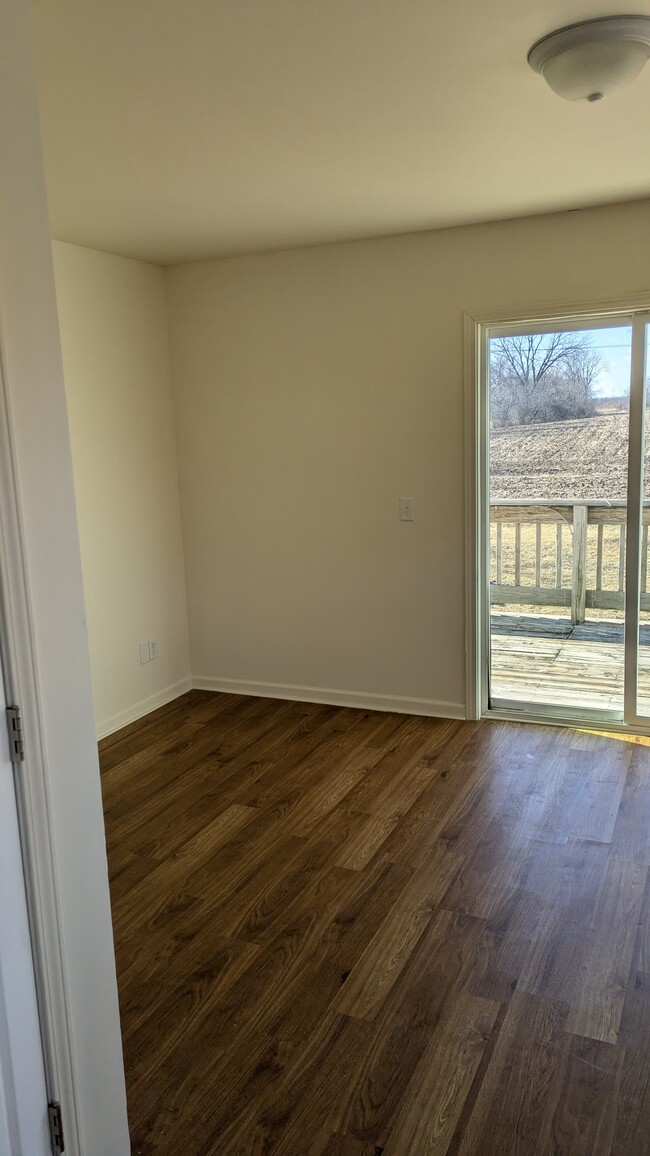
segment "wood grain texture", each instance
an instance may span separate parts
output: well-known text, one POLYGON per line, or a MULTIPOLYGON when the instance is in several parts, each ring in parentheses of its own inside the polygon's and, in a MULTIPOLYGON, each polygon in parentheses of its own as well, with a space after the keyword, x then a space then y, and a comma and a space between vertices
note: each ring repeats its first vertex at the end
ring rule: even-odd
POLYGON ((102 742, 100 748, 133 1156, 546 1156, 650 1156, 650 746, 641 739, 499 722, 463 723, 195 691, 102 742))
POLYGON ((397 1152, 418 1153, 422 1156, 446 1151, 453 1137, 456 1126, 499 1011, 499 1006, 462 993, 449 1007, 436 1026, 408 1085, 391 1137, 391 1149, 397 1152))

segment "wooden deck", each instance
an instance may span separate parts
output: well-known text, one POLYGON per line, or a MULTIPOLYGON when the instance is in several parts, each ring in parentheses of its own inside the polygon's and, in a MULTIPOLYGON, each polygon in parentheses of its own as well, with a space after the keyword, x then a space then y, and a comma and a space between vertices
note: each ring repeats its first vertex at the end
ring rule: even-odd
MULTIPOLYGON (((623 710, 623 628, 621 624, 595 622, 575 627, 565 620, 543 616, 522 616, 495 614, 492 620, 492 657, 491 696, 495 698, 550 705, 596 709, 623 710)), ((650 716, 650 627, 641 628, 641 644, 639 654, 639 714, 650 716)))

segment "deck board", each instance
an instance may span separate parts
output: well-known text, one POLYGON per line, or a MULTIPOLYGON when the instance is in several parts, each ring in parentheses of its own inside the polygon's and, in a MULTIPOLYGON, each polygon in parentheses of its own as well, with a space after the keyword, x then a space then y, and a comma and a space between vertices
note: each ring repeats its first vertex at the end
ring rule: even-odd
MULTIPOLYGON (((529 703, 590 709, 623 710, 624 654, 622 625, 596 622, 573 628, 565 622, 544 617, 496 615, 492 619, 491 644, 491 697, 529 703)), ((645 626, 641 632, 641 644, 639 650, 639 715, 650 717, 650 631, 645 626)))

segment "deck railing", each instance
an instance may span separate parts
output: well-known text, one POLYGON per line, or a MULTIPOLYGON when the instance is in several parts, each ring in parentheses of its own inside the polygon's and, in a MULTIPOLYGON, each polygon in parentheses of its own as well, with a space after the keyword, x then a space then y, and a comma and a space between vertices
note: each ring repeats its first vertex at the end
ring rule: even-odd
MULTIPOLYGON (((570 608, 571 619, 574 624, 584 623, 587 609, 622 610, 624 606, 625 548, 627 507, 625 501, 530 500, 526 502, 502 500, 491 502, 491 602, 495 605, 565 606, 570 608)), ((648 530, 650 522, 650 501, 644 504, 641 552, 641 609, 650 610, 650 595, 648 591, 648 530)))

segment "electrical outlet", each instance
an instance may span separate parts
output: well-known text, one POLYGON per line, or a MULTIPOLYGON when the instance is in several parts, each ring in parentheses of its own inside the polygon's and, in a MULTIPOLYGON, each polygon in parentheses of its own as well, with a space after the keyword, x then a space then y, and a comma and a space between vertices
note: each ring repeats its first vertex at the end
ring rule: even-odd
POLYGON ((150 659, 153 660, 158 658, 159 654, 159 647, 158 640, 156 639, 154 640, 150 640, 149 643, 150 659))
POLYGON ((149 662, 151 657, 150 650, 150 644, 148 640, 139 642, 140 661, 141 665, 149 662))
POLYGON ((414 499, 412 498, 403 497, 399 499, 399 517, 401 521, 414 521, 414 499))

